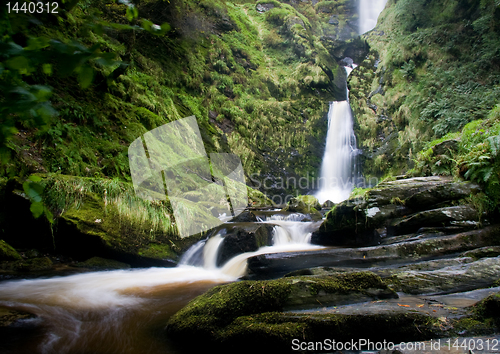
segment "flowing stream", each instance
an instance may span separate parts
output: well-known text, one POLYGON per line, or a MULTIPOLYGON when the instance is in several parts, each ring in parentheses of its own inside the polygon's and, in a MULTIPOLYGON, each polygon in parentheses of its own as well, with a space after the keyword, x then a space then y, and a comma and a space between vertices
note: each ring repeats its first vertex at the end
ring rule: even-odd
POLYGON ((315 249, 319 248, 308 243, 312 231, 318 227, 318 223, 296 221, 301 219, 296 213, 288 216, 273 215, 261 222, 274 224, 272 246, 263 247, 257 251, 238 255, 218 268, 216 264, 218 252, 224 240, 224 232, 220 232, 209 239, 198 242, 187 251, 177 267, 106 271, 43 279, 0 282, 0 306, 27 311, 40 316, 34 319, 25 320, 25 325, 39 325, 42 331, 35 336, 21 342, 8 353, 55 353, 59 354, 98 353, 163 354, 183 353, 165 339, 164 330, 168 318, 194 298, 216 285, 235 281, 247 272, 247 259, 258 254, 315 249))

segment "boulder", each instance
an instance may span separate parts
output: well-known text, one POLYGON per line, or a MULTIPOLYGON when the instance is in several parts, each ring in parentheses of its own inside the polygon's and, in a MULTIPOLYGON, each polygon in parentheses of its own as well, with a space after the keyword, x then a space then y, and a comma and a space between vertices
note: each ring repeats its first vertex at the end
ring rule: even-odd
POLYGON ((419 212, 407 217, 393 220, 388 228, 388 235, 401 235, 415 232, 420 229, 423 224, 428 227, 437 226, 451 226, 458 223, 462 226, 470 225, 470 228, 474 228, 478 226, 478 213, 474 208, 469 205, 462 205, 460 206, 448 207, 429 210, 419 212))
POLYGON ((0 261, 12 261, 21 260, 22 258, 18 253, 16 250, 3 240, 0 240, 0 261))
POLYGON ((276 5, 272 2, 268 2, 270 3, 258 3, 256 6, 256 10, 261 13, 266 12, 274 8, 275 6, 276 5))
POLYGON ((256 222, 258 221, 256 216, 253 212, 249 211, 245 211, 231 219, 230 222, 256 222))
POLYGON ((221 245, 218 252, 217 264, 218 266, 222 265, 235 256, 242 253, 257 251, 260 247, 272 245, 272 233, 273 225, 267 224, 251 224, 243 226, 238 225, 234 226, 229 226, 226 228, 227 232, 221 245))
POLYGON ((313 221, 317 221, 322 219, 322 215, 319 211, 322 207, 321 205, 315 197, 310 195, 303 195, 305 196, 300 196, 293 198, 287 203, 286 207, 281 210, 287 212, 297 212, 302 214, 306 214, 310 215, 313 221))
POLYGON ((461 199, 477 193, 481 190, 480 186, 474 183, 462 182, 451 182, 434 186, 420 192, 416 193, 404 200, 404 205, 415 210, 423 210, 437 204, 461 199))
POLYGON ((460 226, 465 229, 477 226, 478 214, 472 207, 466 205, 442 208, 438 208, 433 211, 426 210, 459 200, 480 191, 480 186, 467 182, 454 182, 449 178, 433 176, 396 180, 381 183, 361 196, 347 200, 337 205, 326 215, 326 219, 317 231, 312 235, 312 243, 321 245, 354 246, 367 246, 380 244, 383 237, 397 235, 411 234, 424 227, 460 226))
POLYGON ((130 268, 130 265, 125 263, 119 262, 115 260, 112 260, 99 257, 93 257, 85 261, 79 263, 75 266, 80 267, 89 268, 99 270, 123 269, 127 269, 130 268))
POLYGON ((450 152, 456 152, 458 148, 459 139, 452 139, 450 140, 446 140, 433 146, 432 148, 434 155, 441 155, 446 154, 450 152))

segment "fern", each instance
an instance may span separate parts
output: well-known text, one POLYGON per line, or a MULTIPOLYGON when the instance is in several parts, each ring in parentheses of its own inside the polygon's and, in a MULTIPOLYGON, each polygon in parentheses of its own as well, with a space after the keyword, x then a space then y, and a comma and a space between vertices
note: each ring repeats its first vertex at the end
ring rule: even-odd
POLYGON ((495 157, 497 156, 499 151, 500 151, 500 135, 496 135, 496 136, 489 137, 487 140, 488 142, 493 156, 495 157))

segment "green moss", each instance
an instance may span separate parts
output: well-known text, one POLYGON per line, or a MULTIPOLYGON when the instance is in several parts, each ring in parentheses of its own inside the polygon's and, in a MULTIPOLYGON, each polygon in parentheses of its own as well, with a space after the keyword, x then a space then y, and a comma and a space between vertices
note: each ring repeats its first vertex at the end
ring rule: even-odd
POLYGON ((304 277, 305 280, 311 281, 311 283, 308 287, 312 295, 316 295, 321 291, 328 293, 335 293, 346 294, 352 292, 360 292, 362 293, 369 289, 383 289, 387 287, 380 277, 370 272, 354 272, 346 274, 337 275, 330 277, 315 278, 313 277, 304 277))
POLYGON ((175 258, 176 255, 167 244, 151 244, 147 246, 149 247, 142 248, 138 250, 138 254, 141 256, 157 259, 164 259, 175 258))
POLYGON ((303 301, 306 296, 310 304, 315 304, 327 294, 343 295, 364 293, 374 296, 373 291, 388 289, 379 277, 371 272, 319 277, 307 276, 295 277, 266 281, 245 281, 216 287, 195 299, 171 318, 167 327, 169 335, 177 341, 195 335, 201 339, 227 347, 243 339, 253 341, 266 340, 266 345, 275 346, 282 349, 298 333, 310 338, 329 332, 340 338, 345 335, 352 335, 357 316, 318 316, 302 315, 280 312, 287 306, 295 306, 298 300, 303 301), (345 322, 351 322, 353 326, 339 334, 337 326, 345 322))
POLYGON ((99 257, 93 257, 83 262, 78 263, 77 266, 79 267, 83 267, 97 269, 125 269, 130 268, 130 265, 115 260, 107 259, 99 257))
POLYGON ((466 331, 467 335, 483 335, 496 333, 500 327, 500 294, 493 294, 480 301, 472 306, 470 315, 466 317, 459 319, 454 326, 457 331, 466 331))
POLYGON ((309 214, 313 219, 317 220, 321 220, 322 216, 317 209, 321 210, 321 206, 318 201, 314 196, 310 195, 303 196, 299 196, 292 198, 282 210, 285 211, 296 212, 304 214, 309 214))
POLYGON ((0 260, 2 261, 6 261, 21 260, 22 258, 15 249, 8 244, 3 240, 0 240, 0 260))
POLYGON ((46 257, 43 257, 39 258, 35 258, 23 261, 17 262, 14 265, 14 269, 20 271, 40 271, 52 269, 53 263, 50 258, 46 257))

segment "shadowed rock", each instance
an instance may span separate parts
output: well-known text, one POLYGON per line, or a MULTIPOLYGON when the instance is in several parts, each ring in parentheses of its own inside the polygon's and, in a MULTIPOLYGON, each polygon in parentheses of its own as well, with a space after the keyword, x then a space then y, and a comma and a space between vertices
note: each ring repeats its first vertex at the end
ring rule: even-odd
POLYGON ((249 252, 257 251, 260 247, 272 245, 272 230, 274 225, 266 224, 266 225, 251 223, 242 223, 234 226, 228 226, 227 233, 224 237, 224 240, 219 249, 219 253, 217 261, 217 265, 222 265, 230 259, 239 254, 249 252))

